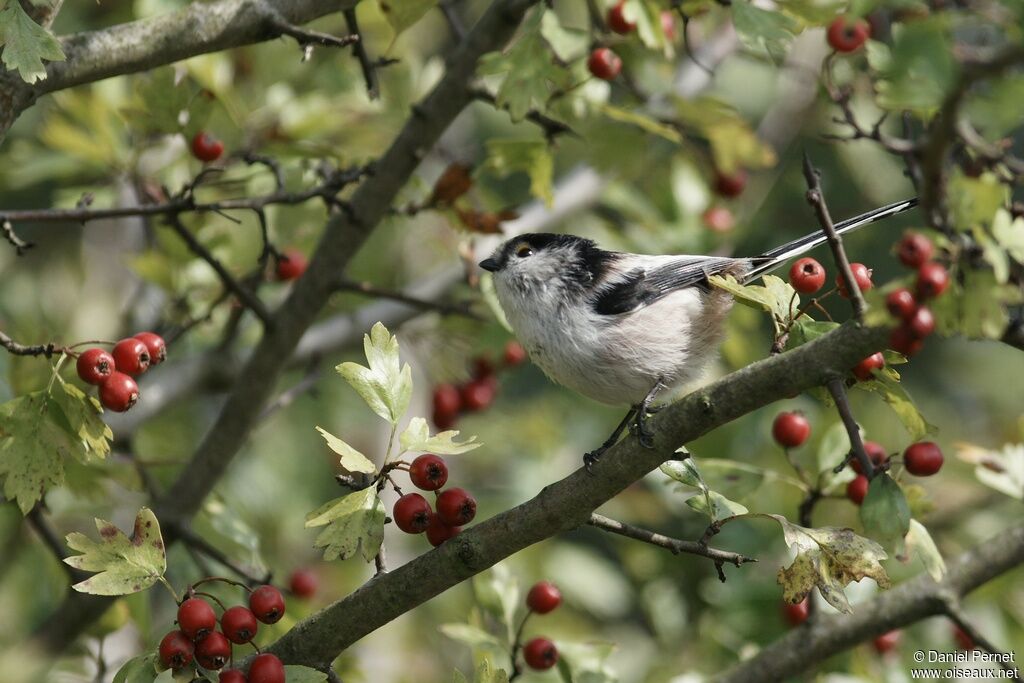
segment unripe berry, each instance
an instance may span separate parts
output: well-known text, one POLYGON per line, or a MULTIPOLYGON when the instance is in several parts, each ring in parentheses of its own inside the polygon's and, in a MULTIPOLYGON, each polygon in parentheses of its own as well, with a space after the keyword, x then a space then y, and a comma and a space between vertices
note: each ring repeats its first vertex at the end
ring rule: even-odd
POLYGON ((710 206, 702 215, 702 220, 706 227, 715 232, 725 233, 731 230, 735 224, 735 219, 732 213, 727 207, 721 206, 710 206))
POLYGON ((511 367, 522 364, 527 359, 527 354, 523 346, 518 342, 514 340, 510 340, 505 345, 503 353, 503 361, 506 366, 511 367))
MULTIPOLYGON (((874 441, 864 441, 864 449, 869 459, 876 469, 884 465, 888 460, 888 454, 883 446, 874 441)), ((864 473, 858 458, 854 457, 849 463, 854 472, 860 474, 864 473)))
POLYGON ((160 660, 164 667, 175 669, 181 669, 192 662, 194 651, 194 645, 191 639, 178 629, 166 634, 161 641, 158 650, 160 660))
POLYGON ((144 343, 149 354, 150 360, 149 362, 150 366, 156 365, 162 362, 166 359, 166 344, 164 339, 160 336, 151 332, 141 332, 133 336, 144 343))
POLYGON ((908 232, 903 237, 899 243, 897 251, 898 258, 903 265, 915 269, 919 268, 931 258, 934 250, 932 243, 924 236, 918 233, 908 232))
POLYGON ((195 652, 196 662, 206 670, 219 670, 231 659, 231 644, 224 634, 213 630, 196 643, 195 652))
POLYGON ((611 30, 621 35, 626 35, 632 32, 636 27, 636 23, 625 16, 625 1, 621 0, 618 3, 608 10, 606 22, 611 30))
POLYGON ((138 400, 140 395, 136 382, 126 374, 116 371, 100 385, 99 394, 101 403, 107 408, 116 412, 124 412, 130 409, 138 400))
POLYGON ((900 288, 889 293, 886 297, 886 308, 893 316, 901 320, 905 320, 913 315, 917 308, 917 303, 912 293, 907 288, 900 288))
POLYGON ((898 630, 893 630, 879 636, 873 640, 874 649, 880 654, 885 654, 893 650, 898 644, 901 638, 901 632, 898 630))
POLYGON ((824 267, 814 259, 807 256, 796 261, 791 267, 789 273, 789 280, 794 289, 801 293, 810 294, 820 290, 826 279, 826 273, 824 267))
POLYGON ((198 131, 192 139, 191 144, 191 148, 194 156, 199 160, 208 163, 216 160, 223 154, 224 146, 222 142, 203 131, 198 131))
POLYGON ((476 516, 477 502, 468 492, 461 488, 453 488, 442 492, 438 497, 436 502, 438 515, 445 524, 451 527, 461 526, 470 522, 476 516))
POLYGON ((495 383, 486 378, 472 380, 463 386, 460 393, 460 397, 462 408, 467 411, 472 412, 483 410, 490 406, 495 397, 496 389, 495 383))
POLYGON ((934 330, 936 325, 934 316, 930 310, 924 306, 919 306, 910 318, 906 320, 904 324, 908 331, 917 338, 922 339, 930 335, 934 330))
POLYGON ((276 276, 279 281, 289 281, 294 280, 303 275, 308 265, 305 255, 296 249, 286 249, 277 261, 276 270, 276 276))
POLYGON ((784 618, 789 625, 793 626, 797 626, 806 621, 809 615, 809 599, 807 597, 798 603, 784 603, 782 611, 784 618))
POLYGON ((855 51, 863 45, 870 35, 870 28, 868 23, 861 19, 854 19, 844 16, 839 16, 829 26, 827 32, 828 43, 835 51, 846 53, 855 51))
POLYGON ((811 430, 809 422, 803 414, 795 412, 782 412, 775 418, 772 428, 773 438, 782 446, 788 448, 798 447, 806 441, 810 434, 811 430))
POLYGON ((243 644, 251 641, 258 631, 258 622, 252 611, 241 605, 236 605, 225 610, 221 617, 221 628, 225 636, 232 642, 238 644, 243 644))
POLYGON ((730 174, 726 174, 719 171, 715 171, 714 186, 714 190, 718 195, 728 198, 734 198, 739 196, 745 189, 748 179, 748 175, 747 171, 741 168, 730 174))
POLYGON ((285 601, 279 590, 275 587, 270 585, 263 585, 253 590, 249 597, 249 607, 258 620, 267 624, 273 624, 280 620, 285 611, 285 601))
POLYGON ((911 444, 904 452, 904 465, 908 472, 917 476, 932 476, 940 470, 944 461, 944 457, 938 445, 933 442, 926 442, 911 444))
POLYGON ((197 640, 215 629, 217 622, 216 613, 210 604, 203 599, 193 597, 182 602, 177 611, 177 619, 179 627, 183 633, 193 640, 197 640))
POLYGON ((431 518, 429 525, 426 531, 426 537, 432 546, 437 547, 447 540, 460 534, 462 530, 460 526, 450 526, 444 523, 438 515, 434 514, 431 518))
MULTIPOLYGON (((851 263, 850 268, 857 286, 861 292, 870 290, 873 286, 871 279, 871 270, 861 263, 851 263)), ((840 296, 848 299, 850 295, 843 277, 840 273, 836 279, 836 283, 840 296)))
POLYGON ((875 370, 881 370, 885 364, 883 353, 878 352, 864 359, 855 366, 852 371, 856 378, 861 381, 867 381, 873 379, 875 370))
POLYGON ((429 454, 423 454, 414 459, 410 466, 410 479, 416 487, 426 491, 434 491, 443 487, 448 478, 448 470, 444 460, 437 455, 429 454))
POLYGON ((622 62, 620 57, 610 49, 605 47, 601 47, 593 50, 587 61, 588 69, 593 76, 603 80, 610 81, 616 78, 622 70, 622 62))
POLYGON ((526 643, 523 649, 524 658, 528 666, 535 670, 541 671, 549 669, 556 665, 559 657, 557 649, 552 641, 546 638, 540 637, 533 639, 526 643))
POLYGON ((846 493, 847 498, 856 504, 861 505, 868 492, 870 483, 868 479, 865 475, 859 475, 847 484, 846 493))
POLYGON ((272 654, 265 653, 256 656, 250 666, 248 674, 248 683, 285 683, 285 670, 283 664, 279 658, 272 654))
POLYGON ((218 683, 248 683, 246 676, 242 671, 235 669, 231 669, 220 672, 218 679, 218 683))
POLYGON ((559 590, 553 583, 546 581, 542 581, 533 585, 527 595, 526 604, 530 610, 539 614, 546 614, 559 607, 562 601, 562 596, 559 590))
POLYGON ((934 298, 942 294, 948 286, 949 282, 949 274, 943 265, 935 262, 929 262, 922 265, 918 271, 918 275, 916 283, 916 289, 918 297, 922 299, 934 298))
POLYGON ((112 355, 103 349, 93 348, 85 351, 77 358, 76 368, 78 376, 86 383, 94 385, 100 385, 116 371, 116 364, 112 355))
POLYGON ((418 534, 424 532, 430 524, 432 513, 430 506, 426 499, 418 493, 409 493, 400 497, 393 507, 393 517, 396 524, 402 531, 411 534, 418 534))
POLYGON ((136 376, 145 372, 148 368, 151 360, 148 348, 144 342, 135 338, 127 338, 119 341, 114 347, 112 353, 118 371, 129 375, 136 376))
POLYGON ((318 579, 315 573, 309 569, 304 568, 293 571, 289 579, 289 588, 292 593, 298 597, 306 599, 312 598, 316 594, 318 587, 318 579))

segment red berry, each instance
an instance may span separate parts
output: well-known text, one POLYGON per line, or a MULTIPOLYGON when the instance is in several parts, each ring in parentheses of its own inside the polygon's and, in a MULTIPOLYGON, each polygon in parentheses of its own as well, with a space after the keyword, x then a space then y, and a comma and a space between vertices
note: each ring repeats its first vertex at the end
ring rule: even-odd
POLYGON ((663 33, 669 42, 674 42, 677 37, 676 23, 674 13, 670 10, 663 10, 660 15, 660 20, 663 33))
POLYGON ((748 174, 746 170, 742 169, 738 169, 733 173, 728 175, 718 171, 715 173, 714 186, 715 191, 718 195, 729 198, 734 198, 739 196, 745 189, 748 179, 748 174))
POLYGON ((211 631, 195 644, 195 661, 206 670, 219 670, 231 659, 231 644, 225 635, 217 631, 211 631))
POLYGON ((220 672, 218 679, 218 683, 248 683, 244 673, 236 669, 231 669, 220 672))
POLYGON ((190 598, 181 603, 177 612, 177 620, 180 630, 193 640, 197 640, 215 629, 217 620, 215 611, 209 603, 201 598, 190 598))
POLYGON ((249 597, 249 607, 258 620, 267 624, 273 624, 280 620, 285 611, 285 601, 279 590, 272 585, 263 585, 253 590, 249 597))
POLYGON ((192 662, 194 651, 194 645, 191 639, 180 630, 175 630, 166 634, 160 642, 158 651, 160 660, 164 667, 174 669, 181 669, 192 662))
POLYGON ((248 683, 285 683, 285 670, 283 664, 279 658, 272 654, 264 653, 256 656, 250 666, 248 674, 248 683))
POLYGON ((626 35, 632 32, 636 27, 636 23, 625 16, 625 1, 621 0, 618 3, 608 10, 606 22, 611 30, 621 35, 626 35))
MULTIPOLYGON (((869 290, 874 286, 871 280, 871 270, 861 263, 852 263, 850 266, 855 282, 861 292, 869 290)), ((837 275, 836 282, 840 296, 845 298, 849 298, 849 293, 842 275, 837 275)))
POLYGON ((402 531, 411 534, 418 534, 423 532, 428 528, 432 514, 431 507, 425 498, 417 493, 409 493, 400 497, 393 507, 393 517, 396 524, 402 531))
POLYGON ((938 445, 933 442, 919 442, 909 446, 904 453, 904 464, 908 472, 917 476, 932 476, 940 470, 944 461, 943 455, 938 445))
POLYGON ((889 293, 886 297, 886 306, 888 311, 895 317, 901 320, 904 320, 912 316, 917 309, 917 303, 912 293, 907 288, 900 288, 889 293))
POLYGON ((493 362, 486 356, 481 355, 476 357, 473 362, 472 368, 472 376, 476 379, 488 378, 494 376, 495 372, 495 368, 493 362))
POLYGON ((904 322, 903 326, 918 339, 922 339, 930 335, 935 330, 935 318, 931 311, 925 306, 919 306, 911 317, 904 322))
POLYGON ((542 581, 533 585, 527 595, 526 604, 530 610, 539 614, 546 614, 559 607, 562 601, 562 596, 559 590, 553 583, 546 581, 542 581))
POLYGON ((861 381, 867 381, 874 378, 874 371, 882 369, 885 364, 883 353, 878 352, 864 359, 855 366, 852 371, 856 378, 861 381))
POLYGON ((166 345, 164 339, 160 336, 151 332, 140 332, 133 337, 143 342, 147 348, 150 359, 150 366, 159 364, 166 359, 166 345))
POLYGON ((526 643, 523 649, 524 658, 528 666, 535 670, 541 671, 549 669, 556 665, 559 657, 558 651, 553 642, 546 638, 540 637, 533 639, 526 643))
POLYGON ((448 469, 443 459, 436 455, 430 454, 423 454, 414 459, 410 466, 410 479, 417 488, 427 491, 434 491, 443 487, 448 478, 448 469))
POLYGON ((861 505, 869 489, 869 480, 865 475, 861 474, 847 484, 846 493, 847 498, 856 504, 861 505))
POLYGON ((894 329, 890 336, 889 343, 889 348, 902 354, 907 357, 913 356, 923 347, 923 343, 921 339, 917 337, 907 328, 902 325, 894 329))
POLYGON ((943 293, 948 286, 949 282, 949 276, 947 271, 943 265, 935 262, 927 262, 919 268, 916 286, 917 296, 921 299, 933 298, 938 296, 943 293))
POLYGON ((462 401, 459 389, 450 384, 441 384, 435 387, 433 394, 433 420, 436 427, 440 429, 447 429, 454 425, 455 421, 462 406, 462 401))
POLYGON ((735 226, 735 220, 733 214, 727 207, 719 206, 711 206, 702 215, 702 220, 706 227, 713 231, 722 233, 730 231, 735 226))
POLYGON ((313 571, 304 568, 293 571, 289 580, 289 588, 292 593, 298 597, 306 599, 312 598, 316 594, 318 587, 318 580, 316 575, 313 571))
POLYGON ((809 599, 806 598, 798 603, 784 603, 783 608, 783 615, 788 624, 792 626, 797 626, 803 623, 809 617, 809 606, 808 608, 809 599))
POLYGON ((93 348, 85 351, 79 356, 76 364, 77 374, 84 382, 94 385, 100 385, 116 371, 116 364, 112 355, 103 349, 93 348))
POLYGON ((901 632, 898 630, 893 630, 874 638, 873 645, 876 651, 880 654, 888 653, 896 647, 901 639, 901 632))
POLYGON ((505 365, 510 367, 519 365, 526 361, 527 355, 523 346, 518 342, 514 340, 510 340, 505 344, 503 355, 503 361, 505 365))
POLYGON ((436 428, 440 430, 448 430, 454 427, 457 422, 457 414, 440 413, 435 410, 432 415, 432 420, 436 428))
POLYGON ((601 47, 593 50, 587 62, 588 68, 592 75, 603 80, 610 81, 617 77, 621 71, 622 65, 621 58, 609 48, 601 47))
POLYGON ((308 265, 305 255, 296 249, 286 249, 277 261, 276 270, 276 276, 279 281, 289 281, 294 280, 303 275, 308 265))
POLYGON ((472 380, 463 386, 460 393, 461 404, 464 410, 471 412, 480 411, 490 406, 494 399, 496 392, 496 385, 486 378, 472 380))
POLYGON ((140 395, 136 382, 126 374, 116 371, 100 385, 99 394, 101 402, 105 407, 116 412, 124 412, 130 409, 138 400, 140 395))
POLYGON ((468 492, 461 488, 453 488, 442 492, 438 497, 436 503, 438 515, 443 523, 451 527, 461 526, 470 522, 476 516, 477 502, 468 492))
MULTIPOLYGON (((864 441, 864 449, 871 463, 877 468, 882 466, 888 461, 888 455, 884 447, 876 442, 868 441, 864 441)), ((857 474, 864 474, 859 460, 855 456, 850 462, 851 467, 857 474)))
POLYGON ((201 161, 209 163, 216 160, 223 154, 224 146, 222 142, 202 130, 196 133, 191 142, 191 148, 195 157, 201 161))
POLYGON ((976 645, 972 637, 958 625, 953 624, 953 635, 959 649, 967 651, 974 650, 976 645))
POLYGON ((449 526, 443 522, 438 515, 432 515, 430 523, 426 531, 426 537, 433 547, 437 547, 445 541, 458 535, 462 529, 458 526, 449 526))
POLYGON ((908 232, 903 237, 899 243, 897 251, 897 256, 901 263, 910 268, 919 268, 930 259, 934 250, 932 243, 924 236, 918 233, 908 232))
POLYGON ((782 412, 775 418, 772 428, 772 434, 777 443, 787 448, 797 447, 804 443, 810 435, 811 427, 805 416, 797 412, 782 412))
POLYGON ((789 274, 789 282, 798 292, 809 294, 816 292, 824 285, 826 278, 826 272, 823 266, 813 258, 807 257, 798 260, 792 265, 789 274))
POLYGON ((258 628, 258 623, 254 613, 242 605, 236 605, 225 610, 221 617, 221 628, 224 635, 233 643, 242 644, 249 642, 256 635, 258 628))
POLYGON ((851 19, 845 16, 839 16, 829 26, 827 32, 828 44, 838 52, 853 52, 863 45, 870 35, 870 28, 868 23, 862 19, 851 19))
POLYGON ((112 353, 118 371, 134 376, 144 373, 149 367, 151 358, 146 344, 141 340, 134 338, 127 338, 119 341, 114 347, 112 353))

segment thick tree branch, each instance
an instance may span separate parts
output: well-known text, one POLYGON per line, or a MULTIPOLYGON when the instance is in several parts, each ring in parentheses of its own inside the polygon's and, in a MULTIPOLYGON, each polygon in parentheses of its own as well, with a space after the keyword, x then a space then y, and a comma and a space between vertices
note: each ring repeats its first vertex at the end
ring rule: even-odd
POLYGON ((786 680, 816 666, 831 656, 888 631, 909 625, 926 617, 945 614, 948 597, 963 596, 983 584, 1024 563, 1024 526, 1016 526, 966 552, 949 565, 947 576, 938 584, 926 572, 877 596, 871 601, 857 605, 852 615, 822 615, 807 626, 795 629, 751 658, 714 679, 718 683, 744 683, 786 680))

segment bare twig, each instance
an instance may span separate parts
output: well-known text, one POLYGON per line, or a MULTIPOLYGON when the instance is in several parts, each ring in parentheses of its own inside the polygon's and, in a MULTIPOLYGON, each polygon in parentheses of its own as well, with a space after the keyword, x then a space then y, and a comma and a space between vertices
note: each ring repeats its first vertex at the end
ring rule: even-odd
POLYGON ((876 475, 876 469, 866 452, 860 433, 859 427, 854 418, 848 399, 844 380, 840 378, 834 378, 828 382, 827 387, 834 401, 850 440, 852 449, 862 469, 864 475, 870 480, 876 475))
POLYGON ((340 37, 317 31, 299 27, 281 19, 277 19, 271 25, 282 34, 293 38, 303 47, 313 44, 330 47, 346 47, 360 41, 360 36, 356 33, 340 37))
POLYGON ((369 99, 373 100, 379 98, 379 85, 376 72, 377 66, 368 54, 364 41, 362 41, 355 7, 343 10, 343 15, 350 33, 360 37, 360 39, 352 44, 353 51, 359 63, 363 73, 369 99))
POLYGON ((342 280, 337 284, 337 290, 361 294, 372 297, 387 299, 403 303, 425 311, 434 311, 446 315, 455 315, 477 320, 483 320, 481 316, 474 312, 469 304, 435 302, 411 296, 400 291, 379 288, 367 282, 342 280))
POLYGON ((968 620, 960 605, 958 597, 949 595, 944 600, 945 610, 948 617, 954 623, 969 637, 977 647, 995 656, 995 660, 1003 669, 1012 674, 1007 680, 1021 681, 1019 670, 1014 662, 1012 652, 1008 653, 998 648, 968 620))
POLYGON ((43 345, 24 345, 18 343, 1 331, 0 332, 0 347, 4 348, 10 353, 14 355, 25 356, 44 356, 49 359, 55 354, 64 352, 65 348, 57 346, 51 342, 43 345))
POLYGON ((314 359, 307 371, 306 375, 297 383, 282 393, 262 410, 258 420, 262 422, 279 410, 288 407, 301 395, 312 390, 323 374, 320 369, 318 359, 314 359))
POLYGON ((247 585, 252 586, 269 583, 273 577, 270 573, 260 576, 256 576, 235 563, 222 552, 186 526, 182 524, 176 524, 173 530, 174 535, 189 547, 227 568, 242 579, 247 585))
POLYGON ((23 240, 14 232, 13 226, 11 221, 7 219, 3 219, 0 223, 0 228, 6 241, 15 247, 17 256, 22 256, 26 251, 34 246, 34 243, 23 240))
MULTIPOLYGON (((569 135, 577 138, 578 135, 569 125, 548 116, 534 109, 530 109, 524 118, 540 127, 549 143, 553 141, 560 135, 569 135)), ((474 88, 472 92, 473 98, 488 103, 497 108, 497 100, 495 96, 483 88, 474 88)))
POLYGON ((89 573, 74 568, 63 561, 70 555, 66 546, 57 534, 50 526, 43 516, 41 506, 36 504, 25 517, 26 521, 32 528, 50 551, 54 555, 73 582, 77 583, 89 577, 89 573))

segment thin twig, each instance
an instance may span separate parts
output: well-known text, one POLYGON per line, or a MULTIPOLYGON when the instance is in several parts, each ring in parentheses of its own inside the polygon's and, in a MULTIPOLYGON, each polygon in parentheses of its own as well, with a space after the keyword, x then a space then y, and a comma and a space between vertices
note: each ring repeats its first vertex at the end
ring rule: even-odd
POLYGON ((374 558, 375 568, 375 574, 379 575, 380 574, 387 573, 387 562, 385 546, 383 542, 382 542, 378 551, 374 558))
POLYGON ((283 392, 263 409, 259 416, 259 422, 263 422, 278 410, 288 407, 301 395, 312 390, 322 376, 319 359, 315 359, 310 364, 305 376, 293 386, 283 392))
POLYGON ((360 35, 355 32, 349 35, 339 37, 329 34, 296 26, 281 19, 277 19, 271 23, 273 28, 282 34, 293 38, 303 47, 313 44, 330 47, 346 47, 360 41, 360 35))
POLYGON ((379 97, 379 85, 376 73, 377 66, 370 57, 361 36, 355 8, 343 10, 343 15, 350 33, 360 37, 360 39, 352 44, 353 52, 359 63, 363 73, 369 99, 374 100, 379 97))
POLYGON ((43 345, 24 345, 18 343, 1 331, 0 332, 0 345, 13 355, 28 356, 44 356, 49 359, 55 354, 65 352, 65 348, 57 346, 51 342, 43 345))
POLYGON ((25 518, 28 523, 51 552, 58 560, 73 582, 77 583, 89 577, 88 573, 74 568, 63 561, 71 555, 66 546, 44 518, 40 505, 35 505, 28 513, 25 518))
POLYGON ((951 596, 944 600, 945 611, 950 620, 954 623, 981 649, 993 655, 995 660, 1003 669, 1012 674, 1007 680, 1022 681, 1018 669, 1013 657, 1014 652, 1007 653, 997 647, 972 624, 967 619, 956 597, 951 596))
POLYGON ((399 291, 384 289, 376 287, 370 283, 360 281, 340 280, 336 287, 338 291, 357 293, 376 298, 382 298, 400 302, 425 311, 435 311, 444 315, 455 315, 481 321, 482 317, 473 311, 469 304, 453 304, 431 301, 411 296, 399 291))
POLYGON ((34 243, 23 240, 14 232, 12 222, 8 219, 4 219, 0 224, 0 230, 2 230, 3 235, 6 240, 15 247, 17 256, 22 256, 26 251, 34 246, 34 243))
POLYGON ((864 475, 870 480, 876 475, 876 469, 866 452, 860 433, 859 427, 854 417, 849 403, 844 380, 836 377, 828 382, 827 387, 836 405, 838 411, 849 437, 852 449, 861 466, 864 475))
POLYGON ((186 526, 178 523, 174 528, 174 534, 188 546, 208 557, 227 568, 246 582, 250 586, 268 583, 271 579, 271 575, 255 576, 234 562, 222 552, 186 526))

